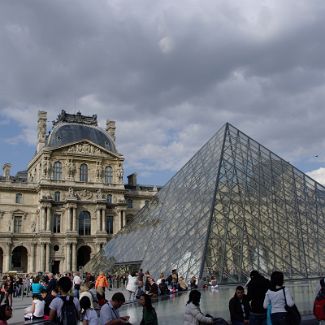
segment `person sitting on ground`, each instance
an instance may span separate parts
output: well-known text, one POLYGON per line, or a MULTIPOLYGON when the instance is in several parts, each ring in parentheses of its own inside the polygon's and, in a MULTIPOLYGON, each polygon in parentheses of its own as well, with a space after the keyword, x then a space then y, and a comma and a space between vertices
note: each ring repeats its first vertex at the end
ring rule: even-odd
POLYGON ((49 317, 50 309, 49 307, 51 302, 54 298, 55 297, 52 297, 50 293, 48 293, 47 289, 42 289, 41 292, 41 297, 45 304, 44 305, 44 318, 48 318, 49 317))
POLYGON ((142 319, 140 323, 140 325, 158 325, 158 320, 156 312, 153 306, 152 305, 151 298, 149 295, 145 294, 141 294, 139 299, 139 303, 143 306, 143 314, 142 319))
POLYGON ((200 302, 201 294, 198 290, 194 289, 189 293, 189 299, 186 305, 184 317, 184 325, 195 325, 200 323, 201 324, 213 324, 214 320, 212 317, 208 317, 203 314, 200 309, 200 302))
POLYGON ((83 325, 98 325, 98 317, 96 312, 91 306, 91 302, 88 296, 84 296, 80 298, 81 316, 81 318, 83 325))
POLYGON ((119 314, 119 310, 118 310, 125 302, 125 298, 123 294, 124 293, 118 292, 114 294, 109 302, 103 305, 100 311, 100 324, 103 325, 110 325, 127 324, 129 320, 130 316, 125 316, 121 317, 119 314))
POLYGON ((79 318, 80 306, 79 301, 76 297, 69 296, 69 291, 71 290, 72 286, 72 281, 69 277, 65 276, 64 276, 59 279, 57 283, 60 294, 60 295, 53 299, 49 306, 50 308, 49 320, 52 320, 61 319, 65 316, 61 313, 64 303, 69 303, 69 304, 73 301, 75 309, 75 314, 77 321, 79 318))
POLYGON ((160 273, 159 279, 156 281, 157 285, 159 286, 159 285, 163 279, 165 279, 164 273, 160 273))
POLYGON ((28 311, 24 316, 25 320, 36 319, 43 319, 44 315, 44 313, 45 301, 41 300, 38 294, 33 294, 32 301, 32 305, 30 309, 28 309, 28 311))
POLYGON ((184 291, 188 290, 188 287, 186 282, 183 276, 180 276, 178 282, 178 290, 180 291, 184 291))
POLYGON ((196 289, 198 288, 197 283, 197 279, 194 275, 191 277, 190 284, 191 289, 196 289))
POLYGON ((160 295, 169 295, 170 293, 170 291, 167 284, 165 279, 162 279, 162 280, 158 287, 159 287, 160 291, 160 295))
POLYGON ((8 325, 7 320, 9 320, 12 316, 12 309, 8 304, 4 304, 0 306, 0 325, 8 325))
POLYGON ((158 294, 158 287, 153 278, 151 277, 149 277, 148 280, 149 288, 148 295, 152 296, 150 297, 153 298, 157 298, 158 294))
POLYGON ((212 275, 210 280, 209 284, 211 287, 211 289, 215 289, 219 287, 218 286, 217 282, 216 277, 212 275))
POLYGON ((247 325, 249 321, 250 309, 250 307, 248 299, 244 292, 244 288, 241 286, 237 286, 236 289, 234 296, 230 299, 229 304, 229 308, 232 325, 247 325))

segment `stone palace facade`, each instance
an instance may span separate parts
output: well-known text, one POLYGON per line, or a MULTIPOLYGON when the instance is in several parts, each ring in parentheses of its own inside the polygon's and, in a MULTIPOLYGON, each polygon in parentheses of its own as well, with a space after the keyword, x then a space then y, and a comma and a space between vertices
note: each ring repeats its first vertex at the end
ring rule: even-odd
POLYGON ((3 165, 3 175, 0 179, 0 273, 15 270, 22 272, 50 271, 57 272, 75 271, 81 269, 93 256, 99 252, 111 237, 128 223, 141 208, 145 206, 158 191, 156 186, 144 186, 137 184, 136 174, 128 175, 128 184, 123 184, 123 168, 124 158, 115 148, 115 121, 106 121, 106 130, 99 128, 96 115, 84 117, 81 113, 69 114, 63 111, 53 123, 52 130, 46 135, 47 112, 39 111, 38 117, 36 154, 29 163, 26 171, 18 172, 16 176, 10 176, 11 165, 7 163, 3 165))

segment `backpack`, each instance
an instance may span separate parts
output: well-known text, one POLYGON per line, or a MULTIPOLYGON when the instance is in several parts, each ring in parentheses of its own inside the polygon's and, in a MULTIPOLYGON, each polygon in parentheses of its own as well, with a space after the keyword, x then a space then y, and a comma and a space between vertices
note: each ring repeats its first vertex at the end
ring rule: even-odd
POLYGON ((317 320, 325 320, 325 295, 323 291, 322 292, 322 288, 317 295, 314 302, 313 313, 317 320))
POLYGON ((59 318, 58 319, 58 324, 63 325, 77 325, 79 324, 78 313, 74 303, 74 299, 71 295, 67 301, 66 296, 62 296, 64 297, 59 297, 63 300, 63 305, 61 310, 61 314, 59 318))

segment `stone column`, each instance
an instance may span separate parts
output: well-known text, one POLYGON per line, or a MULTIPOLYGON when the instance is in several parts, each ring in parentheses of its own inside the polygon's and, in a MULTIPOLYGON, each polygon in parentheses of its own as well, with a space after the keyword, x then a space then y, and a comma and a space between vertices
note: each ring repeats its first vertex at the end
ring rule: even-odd
POLYGON ((102 209, 102 231, 104 231, 105 233, 106 229, 106 218, 105 213, 106 215, 105 209, 102 209))
POLYGON ((71 212, 71 208, 69 205, 68 210, 68 216, 67 220, 66 229, 67 231, 71 231, 71 217, 72 219, 71 212))
POLYGON ((10 270, 11 266, 11 243, 7 243, 7 250, 5 254, 4 255, 4 261, 3 272, 8 272, 10 270))
POLYGON ((74 206, 72 213, 73 211, 73 217, 72 215, 73 223, 73 229, 71 230, 76 231, 77 231, 77 210, 74 206))
POLYGON ((41 229, 39 230, 43 231, 45 228, 45 207, 41 207, 41 213, 40 215, 41 219, 41 223, 40 221, 41 229))
POLYGON ((46 228, 47 231, 51 231, 51 209, 48 205, 47 209, 46 220, 47 221, 46 228))
POLYGON ((77 271, 77 254, 76 243, 72 243, 72 271, 77 271))
POLYGON ((35 244, 33 243, 31 243, 30 255, 29 272, 33 272, 37 271, 35 269, 35 244))
POLYGON ((45 262, 45 271, 48 271, 46 272, 50 271, 50 244, 48 243, 45 244, 46 252, 45 257, 46 255, 45 262))
POLYGON ((101 219, 100 221, 101 217, 101 211, 98 207, 97 212, 97 231, 98 233, 101 229, 101 219))
POLYGON ((39 270, 37 271, 41 271, 43 272, 45 271, 44 266, 44 260, 45 258, 44 254, 45 256, 44 252, 45 254, 44 249, 44 244, 42 243, 40 243, 39 249, 40 253, 40 257, 39 255, 40 261, 39 270))
POLYGON ((68 243, 66 245, 66 271, 70 272, 71 270, 71 245, 72 244, 68 243))

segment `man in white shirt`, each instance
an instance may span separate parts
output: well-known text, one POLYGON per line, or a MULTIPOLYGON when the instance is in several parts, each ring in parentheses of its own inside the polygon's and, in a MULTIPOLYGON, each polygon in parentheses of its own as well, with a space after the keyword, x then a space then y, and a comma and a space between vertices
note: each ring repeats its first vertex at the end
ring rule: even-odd
POLYGON ((81 283, 82 281, 80 277, 80 273, 78 272, 76 272, 73 279, 73 285, 74 297, 78 298, 79 300, 79 295, 81 283))

